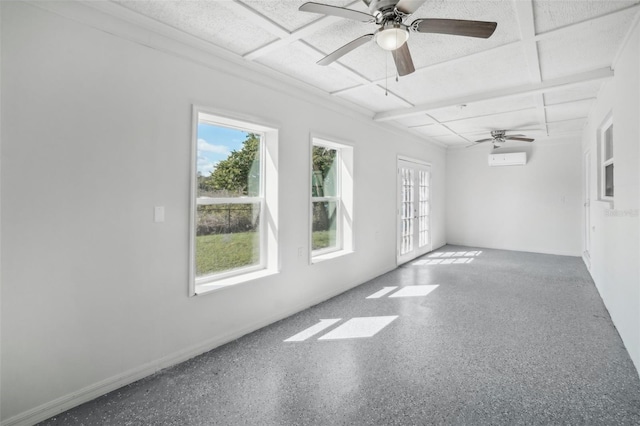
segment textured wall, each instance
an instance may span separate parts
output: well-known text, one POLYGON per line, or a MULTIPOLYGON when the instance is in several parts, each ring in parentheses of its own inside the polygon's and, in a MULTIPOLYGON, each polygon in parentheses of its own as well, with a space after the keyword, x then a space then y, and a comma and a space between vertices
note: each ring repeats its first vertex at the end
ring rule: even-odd
POLYGON ((615 76, 600 92, 589 118, 589 123, 583 134, 583 151, 591 153, 591 205, 590 209, 591 223, 590 271, 615 324, 637 368, 640 368, 640 274, 638 268, 640 261, 640 220, 638 213, 640 206, 639 175, 640 163, 640 29, 637 24, 615 66, 615 76), (614 178, 615 190, 613 203, 597 201, 598 152, 597 133, 603 122, 610 113, 613 117, 614 131, 614 178))
MULTIPOLYGON (((98 12, 77 4, 64 5, 79 18, 91 20, 91 27, 25 3, 2 2, 2 12, 2 378, 2 419, 36 419, 43 413, 68 406, 224 342, 340 292, 395 267, 396 229, 396 160, 398 153, 433 163, 435 201, 433 208, 434 248, 444 244, 444 150, 372 122, 369 118, 257 74, 250 80, 238 78, 249 71, 220 60, 210 67, 179 57, 187 48, 174 55, 140 45, 96 28, 103 24, 98 12), (188 234, 191 110, 194 103, 259 119, 280 130, 279 169, 280 213, 280 274, 203 296, 188 298, 188 234), (298 247, 308 248, 308 168, 310 131, 351 142, 355 148, 355 253, 311 266, 298 256, 298 247), (166 222, 153 224, 153 210, 158 204, 166 207, 166 222)), ((121 23, 110 28, 136 37, 141 32, 121 23)))
POLYGON ((500 150, 527 151, 527 165, 519 166, 489 167, 487 158, 491 146, 452 150, 447 152, 447 224, 447 243, 503 249, 578 256, 581 252, 581 217, 580 144, 577 138, 534 143, 521 149, 504 147, 500 150))

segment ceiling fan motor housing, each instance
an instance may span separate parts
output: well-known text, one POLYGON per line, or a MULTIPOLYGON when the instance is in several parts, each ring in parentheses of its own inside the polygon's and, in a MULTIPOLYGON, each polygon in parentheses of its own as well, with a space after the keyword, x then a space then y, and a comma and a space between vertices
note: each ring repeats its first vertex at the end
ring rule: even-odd
POLYGON ((377 14, 384 16, 391 12, 395 10, 396 4, 399 2, 396 0, 364 0, 365 4, 367 4, 369 9, 370 13, 378 18, 377 14))

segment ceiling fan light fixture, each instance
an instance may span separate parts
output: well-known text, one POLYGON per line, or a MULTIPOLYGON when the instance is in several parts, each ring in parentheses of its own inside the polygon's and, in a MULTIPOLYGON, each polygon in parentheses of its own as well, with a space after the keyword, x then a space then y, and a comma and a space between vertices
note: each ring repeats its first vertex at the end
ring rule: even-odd
POLYGON ((376 34, 375 39, 377 44, 384 50, 392 51, 401 47, 408 39, 409 33, 405 26, 395 22, 393 23, 386 23, 376 34))

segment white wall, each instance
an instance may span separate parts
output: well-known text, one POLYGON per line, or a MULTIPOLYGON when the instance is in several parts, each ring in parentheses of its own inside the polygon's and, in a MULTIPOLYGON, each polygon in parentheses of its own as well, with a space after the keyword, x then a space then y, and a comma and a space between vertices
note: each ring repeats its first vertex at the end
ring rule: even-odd
POLYGON ((603 87, 591 112, 588 124, 583 133, 583 152, 591 152, 591 205, 590 209, 591 223, 590 271, 605 304, 637 368, 640 369, 640 274, 638 269, 640 264, 640 247, 638 210, 640 206, 639 176, 640 166, 640 30, 637 24, 615 64, 615 77, 603 87), (614 135, 614 200, 613 204, 597 201, 597 160, 598 156, 597 131, 609 113, 613 113, 614 135))
POLYGON ((487 159, 491 146, 474 147, 466 149, 450 149, 447 153, 446 187, 447 199, 447 242, 452 244, 565 255, 580 255, 581 233, 580 140, 576 137, 543 142, 533 142, 530 146, 502 148, 498 152, 527 151, 527 165, 520 166, 489 167, 487 159))
MULTIPOLYGON (((434 248, 445 244, 444 213, 445 150, 381 125, 308 92, 282 86, 277 81, 200 53, 199 64, 184 58, 194 50, 169 42, 165 50, 146 47, 111 34, 120 31, 133 40, 141 31, 80 4, 45 3, 46 7, 59 8, 60 16, 25 3, 2 2, 2 162, 1 166, 2 322, 2 424, 36 420, 203 351, 339 293, 395 267, 395 168, 398 153, 432 163, 435 201, 433 214, 434 248), (280 274, 203 296, 188 297, 188 232, 191 108, 194 103, 257 118, 280 129, 280 274), (310 266, 298 257, 298 247, 308 247, 307 186, 310 131, 355 143, 355 254, 310 266), (153 223, 154 205, 166 207, 166 223, 153 223)), ((141 35, 155 47, 163 42, 157 34, 141 35)))

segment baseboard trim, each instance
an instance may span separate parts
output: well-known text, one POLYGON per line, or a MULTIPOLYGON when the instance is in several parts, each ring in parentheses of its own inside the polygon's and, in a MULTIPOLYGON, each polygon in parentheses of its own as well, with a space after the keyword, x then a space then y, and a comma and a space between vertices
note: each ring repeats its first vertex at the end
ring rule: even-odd
POLYGON ((511 251, 531 253, 542 254, 547 254, 560 256, 579 257, 583 256, 581 252, 563 250, 547 249, 542 249, 533 247, 502 247, 487 245, 480 245, 474 244, 467 242, 447 242, 446 246, 447 245, 461 246, 464 247, 478 248, 482 249, 482 248, 498 250, 511 251))
POLYGON ((589 271, 591 270, 591 263, 590 254, 588 251, 584 251, 582 255, 582 258, 586 266, 589 271))
POLYGON ((200 355, 255 331, 330 299, 343 293, 378 276, 395 269, 395 265, 383 268, 366 278, 347 283, 343 288, 326 292, 307 302, 262 319, 241 328, 163 357, 117 375, 88 386, 16 415, 0 422, 0 426, 31 426, 98 397, 149 376, 161 370, 175 365, 200 355))

